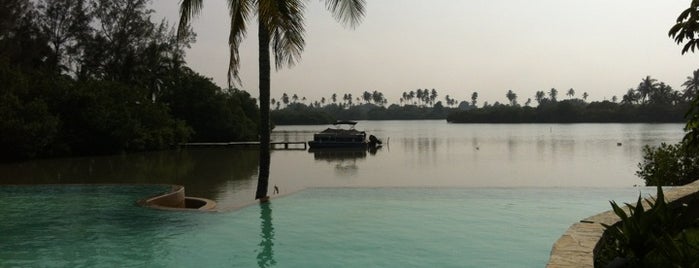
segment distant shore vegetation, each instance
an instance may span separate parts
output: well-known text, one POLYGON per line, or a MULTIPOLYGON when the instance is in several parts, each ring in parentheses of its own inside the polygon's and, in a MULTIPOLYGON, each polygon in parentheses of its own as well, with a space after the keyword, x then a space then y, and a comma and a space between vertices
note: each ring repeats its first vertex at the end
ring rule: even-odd
POLYGON ((0 4, 0 138, 0 160, 19 160, 40 157, 105 154, 164 149, 185 141, 228 141, 256 139, 259 110, 255 100, 246 92, 235 89, 222 89, 207 78, 188 68, 184 59, 184 51, 195 39, 192 33, 184 40, 177 41, 174 29, 164 22, 156 23, 151 21, 152 11, 149 0, 121 0, 111 1, 7 0, 0 4))
POLYGON ((675 90, 670 86, 647 75, 637 86, 629 89, 621 98, 614 96, 609 100, 587 102, 589 96, 587 92, 577 95, 574 89, 565 90, 563 98, 555 87, 545 91, 537 91, 535 95, 522 102, 513 90, 506 91, 504 95, 508 101, 504 103, 496 102, 491 104, 487 102, 479 104, 478 92, 472 92, 469 100, 459 101, 446 94, 441 100, 437 89, 420 89, 403 92, 398 103, 389 104, 383 93, 378 91, 366 91, 356 97, 347 92, 341 95, 334 93, 327 98, 323 97, 319 100, 311 101, 297 95, 284 93, 278 98, 271 98, 272 121, 278 125, 315 124, 326 124, 339 120, 402 120, 445 119, 451 123, 635 123, 684 122, 685 115, 696 92, 696 88, 685 83, 682 91, 675 90))

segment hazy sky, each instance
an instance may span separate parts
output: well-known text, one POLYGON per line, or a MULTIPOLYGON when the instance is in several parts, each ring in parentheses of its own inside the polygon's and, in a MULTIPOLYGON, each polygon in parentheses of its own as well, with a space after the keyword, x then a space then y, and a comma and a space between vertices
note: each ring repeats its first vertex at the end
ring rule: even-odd
MULTIPOLYGON (((628 88, 636 87, 642 78, 649 75, 679 90, 683 81, 698 67, 699 54, 680 55, 681 47, 666 35, 678 14, 689 6, 690 0, 396 0, 367 1, 367 13, 363 23, 352 31, 336 22, 325 8, 324 1, 307 1, 306 24, 306 47, 300 63, 290 69, 282 69, 272 74, 272 97, 277 99, 285 92, 306 97, 311 100, 328 99, 332 93, 358 95, 364 91, 378 90, 384 93, 390 103, 397 103, 402 92, 421 88, 438 89, 441 101, 446 94, 459 100, 468 100, 473 91, 479 92, 479 103, 499 101, 506 102, 505 93, 511 89, 518 95, 518 102, 523 103, 538 90, 558 89, 561 99, 569 88, 574 88, 578 97, 587 91, 592 100, 610 99, 614 95, 620 98, 628 88)), ((188 64, 195 70, 214 79, 219 86, 225 86, 228 58, 227 40, 230 22, 225 0, 206 0, 201 14, 193 23, 198 40, 187 53, 188 64)), ((240 51, 242 88, 257 97, 257 57, 256 22, 251 21, 246 39, 240 51)), ((157 15, 176 23, 179 1, 154 0, 157 15)))

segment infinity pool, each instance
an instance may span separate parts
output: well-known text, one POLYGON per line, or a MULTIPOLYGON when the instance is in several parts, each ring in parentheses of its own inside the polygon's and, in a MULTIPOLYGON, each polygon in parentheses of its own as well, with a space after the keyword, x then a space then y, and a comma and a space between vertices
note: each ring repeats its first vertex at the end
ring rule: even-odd
POLYGON ((645 188, 621 188, 607 189, 585 188, 324 188, 310 189, 277 199, 266 205, 253 205, 236 211, 212 213, 160 211, 137 206, 134 201, 167 190, 161 186, 0 186, 0 267, 256 267, 542 267, 546 265, 552 244, 573 223, 583 218, 610 208, 607 200, 634 201, 640 191, 654 192, 645 188))

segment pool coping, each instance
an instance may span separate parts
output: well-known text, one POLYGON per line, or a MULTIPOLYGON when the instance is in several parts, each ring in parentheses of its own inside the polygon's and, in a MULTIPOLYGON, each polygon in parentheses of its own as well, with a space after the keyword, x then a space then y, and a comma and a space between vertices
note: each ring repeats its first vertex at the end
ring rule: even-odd
MULTIPOLYGON (((612 225, 620 221, 619 217, 615 214, 613 210, 609 210, 604 212, 591 216, 571 225, 567 230, 554 244, 551 251, 549 260, 546 266, 548 268, 563 268, 594 267, 594 258, 595 254, 601 247, 602 243, 598 243, 603 239, 605 229, 601 224, 612 225)), ((699 197, 699 179, 693 182, 683 186, 673 188, 664 193, 665 199, 668 203, 682 202, 691 202, 695 207, 698 203, 699 197)))

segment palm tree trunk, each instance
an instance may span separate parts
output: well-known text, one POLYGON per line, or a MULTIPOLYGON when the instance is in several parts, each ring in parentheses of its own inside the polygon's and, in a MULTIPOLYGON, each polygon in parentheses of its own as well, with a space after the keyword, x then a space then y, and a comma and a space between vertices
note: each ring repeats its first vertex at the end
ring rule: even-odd
POLYGON ((268 30, 262 21, 258 19, 258 24, 259 30, 258 34, 259 44, 259 92, 260 114, 259 134, 260 138, 259 173, 257 189, 255 198, 263 201, 267 201, 268 197, 267 193, 268 189, 269 177, 271 160, 270 143, 270 97, 270 77, 271 73, 270 60, 270 39, 268 30))

